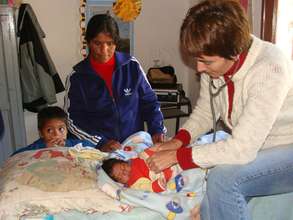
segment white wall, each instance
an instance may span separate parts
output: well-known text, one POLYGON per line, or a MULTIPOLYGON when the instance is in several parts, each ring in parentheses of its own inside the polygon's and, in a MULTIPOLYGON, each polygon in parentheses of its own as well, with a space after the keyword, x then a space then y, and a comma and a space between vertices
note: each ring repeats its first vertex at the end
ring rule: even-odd
POLYGON ((145 70, 153 66, 153 60, 158 59, 160 60, 159 65, 170 65, 174 66, 179 81, 187 85, 187 68, 181 60, 178 47, 180 26, 187 10, 189 6, 189 1, 151 0, 143 1, 141 15, 136 20, 134 26, 135 37, 134 50, 135 55, 140 61, 145 70))
MULTIPOLYGON (((134 42, 134 54, 141 63, 145 71, 154 66, 154 60, 158 59, 161 66, 168 65, 172 65, 175 69, 178 81, 183 84, 183 87, 189 97, 189 93, 190 79, 190 72, 187 66, 182 61, 179 51, 179 33, 182 22, 190 5, 189 0, 180 0, 182 1, 174 0, 144 0, 142 6, 142 10, 140 15, 136 20, 134 24, 135 41, 134 42)), ((169 136, 174 135, 175 125, 175 119, 170 119, 165 121, 169 136)))
MULTIPOLYGON (((183 83, 185 89, 188 95, 189 87, 189 69, 185 66, 181 60, 178 48, 179 31, 181 23, 190 5, 189 0, 144 0, 142 6, 142 12, 135 22, 134 25, 135 40, 134 45, 134 54, 140 61, 146 72, 148 68, 153 67, 153 59, 160 59, 160 65, 173 65, 176 70, 179 82, 183 83)), ((25 0, 22 2, 31 4, 43 29, 46 34, 45 42, 52 58, 61 77, 64 83, 67 75, 71 70, 72 66, 82 59, 79 53, 80 44, 79 15, 79 0, 25 0)), ((38 138, 36 117, 35 113, 25 112, 25 120, 28 144, 38 138)), ((170 131, 174 132, 173 125, 176 120, 168 120, 167 125, 170 131)), ((64 92, 58 95, 58 105, 63 107, 63 98, 64 92)))
MULTIPOLYGON (((80 47, 79 14, 79 0, 23 0, 24 3, 29 3, 33 9, 43 30, 46 34, 45 42, 51 56, 56 66, 58 72, 64 83, 67 74, 71 72, 72 66, 78 62, 81 58, 79 51, 80 47)), ((25 120, 27 136, 27 142, 30 143, 38 138, 36 114, 25 111, 25 120)), ((63 100, 64 92, 57 95, 59 106, 63 106, 63 100)))

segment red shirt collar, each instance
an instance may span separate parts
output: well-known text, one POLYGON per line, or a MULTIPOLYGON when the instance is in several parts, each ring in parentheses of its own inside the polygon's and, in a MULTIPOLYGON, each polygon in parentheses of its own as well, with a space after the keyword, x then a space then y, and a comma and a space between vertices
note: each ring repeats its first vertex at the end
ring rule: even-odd
POLYGON ((93 69, 97 69, 98 67, 98 69, 102 66, 113 66, 115 63, 115 58, 114 54, 106 63, 100 63, 94 59, 92 55, 90 55, 90 61, 91 65, 95 68, 93 69))
POLYGON ((238 62, 237 60, 232 66, 224 75, 225 76, 231 76, 233 75, 240 69, 244 62, 248 52, 246 51, 244 52, 242 52, 239 56, 238 62))

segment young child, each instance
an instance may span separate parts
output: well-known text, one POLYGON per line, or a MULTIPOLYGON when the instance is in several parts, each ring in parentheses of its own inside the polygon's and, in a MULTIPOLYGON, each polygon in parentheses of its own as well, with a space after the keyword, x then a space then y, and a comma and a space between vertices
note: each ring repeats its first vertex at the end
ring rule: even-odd
MULTIPOLYGON (((150 170, 147 165, 145 161, 150 156, 155 153, 154 152, 159 150, 159 147, 152 147, 146 149, 141 153, 139 154, 139 158, 130 159, 129 161, 120 160, 116 159, 109 159, 104 161, 102 167, 105 172, 115 181, 123 184, 128 187, 136 189, 149 191, 154 192, 161 192, 166 190, 166 185, 168 181, 180 173, 182 170, 179 165, 175 165, 157 174, 150 170)), ((213 142, 214 134, 212 133, 201 136, 197 139, 194 146, 207 144, 213 142)), ((216 131, 215 141, 226 140, 230 135, 223 131, 216 131)))
POLYGON ((31 144, 26 147, 19 149, 13 153, 13 155, 22 152, 30 150, 35 150, 49 147, 60 146, 70 147, 74 146, 79 143, 82 143, 83 146, 87 146, 96 147, 90 142, 85 140, 73 139, 67 139, 67 115, 62 108, 55 106, 51 106, 42 109, 38 114, 37 119, 38 117, 38 127, 40 139, 31 144))
POLYGON ((166 169, 160 173, 156 174, 150 170, 146 164, 145 160, 154 153, 154 152, 149 149, 147 149, 139 155, 140 157, 132 159, 125 161, 117 159, 109 159, 104 161, 102 167, 105 172, 115 181, 121 183, 130 188, 148 191, 155 192, 162 192, 166 190, 166 184, 170 179, 174 177, 181 172, 181 168, 177 165, 166 169))

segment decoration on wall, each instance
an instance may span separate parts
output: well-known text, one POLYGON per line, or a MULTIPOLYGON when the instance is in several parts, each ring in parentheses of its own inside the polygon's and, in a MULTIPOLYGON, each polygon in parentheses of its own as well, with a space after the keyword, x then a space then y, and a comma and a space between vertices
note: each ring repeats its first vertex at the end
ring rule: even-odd
POLYGON ((129 22, 135 20, 138 15, 140 14, 141 8, 142 3, 141 0, 117 0, 115 1, 117 2, 113 3, 113 7, 112 9, 115 15, 120 19, 125 22, 129 22))
POLYGON ((87 55, 87 43, 85 39, 86 27, 85 17, 86 5, 86 0, 80 0, 80 6, 79 10, 80 14, 80 23, 81 39, 80 37, 81 45, 82 45, 80 51, 81 55, 85 58, 87 55))

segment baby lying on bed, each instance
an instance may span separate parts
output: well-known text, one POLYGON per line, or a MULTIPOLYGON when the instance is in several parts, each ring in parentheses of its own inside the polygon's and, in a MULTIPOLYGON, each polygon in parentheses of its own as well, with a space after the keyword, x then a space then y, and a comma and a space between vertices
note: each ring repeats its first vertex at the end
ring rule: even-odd
MULTIPOLYGON (((145 160, 155 152, 148 148, 138 155, 139 157, 131 159, 128 161, 117 159, 109 159, 104 161, 102 167, 105 172, 115 181, 124 185, 131 188, 141 190, 153 192, 161 192, 165 191, 168 181, 178 175, 182 170, 179 165, 172 166, 157 174, 149 169, 145 161, 145 160)), ((213 134, 208 134, 210 135, 205 135, 199 138, 196 143, 198 145, 211 143, 213 134)), ((228 134, 222 131, 217 131, 216 141, 223 140, 227 138, 228 134)))
POLYGON ((169 180, 173 178, 177 175, 182 171, 179 165, 176 165, 166 169, 162 172, 157 174, 150 170, 149 169, 145 161, 146 159, 154 153, 151 149, 147 149, 142 152, 138 158, 134 158, 129 160, 130 161, 125 161, 117 159, 109 159, 104 161, 102 167, 105 172, 115 181, 121 183, 130 188, 148 191, 155 192, 162 192, 166 190, 166 185, 169 180))

